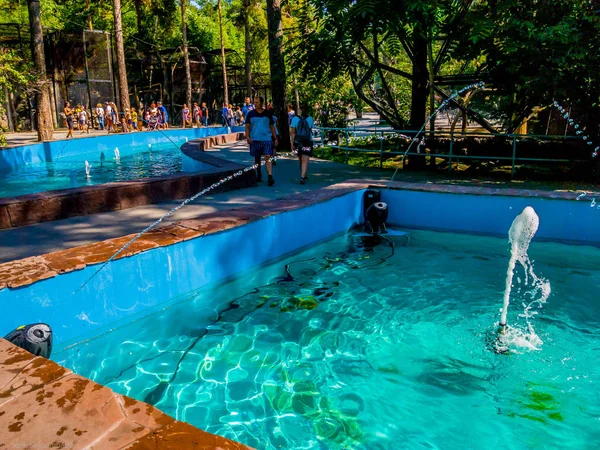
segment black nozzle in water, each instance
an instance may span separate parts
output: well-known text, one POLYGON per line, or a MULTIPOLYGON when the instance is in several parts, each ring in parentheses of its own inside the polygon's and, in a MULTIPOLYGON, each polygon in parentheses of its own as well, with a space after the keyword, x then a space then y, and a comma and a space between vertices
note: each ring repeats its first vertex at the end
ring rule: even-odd
POLYGON ((388 217, 388 209, 387 204, 381 201, 381 194, 379 190, 369 189, 364 193, 364 206, 363 206, 365 225, 365 231, 375 235, 387 232, 386 231, 386 221, 388 217))
POLYGON ((36 356, 41 356, 45 358, 49 358, 52 350, 52 331, 48 324, 41 323, 35 323, 37 324, 23 325, 18 327, 3 338, 15 345, 26 350, 36 356))

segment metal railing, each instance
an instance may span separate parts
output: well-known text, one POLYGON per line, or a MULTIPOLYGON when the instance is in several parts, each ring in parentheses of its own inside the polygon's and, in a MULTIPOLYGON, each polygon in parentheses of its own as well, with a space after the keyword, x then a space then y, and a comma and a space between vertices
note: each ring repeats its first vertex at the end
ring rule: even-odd
MULTIPOLYGON (((427 137, 442 138, 449 138, 449 153, 419 153, 421 157, 443 158, 448 160, 448 171, 452 171, 452 162, 462 160, 498 160, 511 161, 511 176, 515 175, 515 166, 520 162, 560 162, 581 163, 589 161, 576 159, 535 157, 517 157, 518 141, 531 140, 560 141, 584 141, 581 136, 534 135, 528 134, 515 134, 475 132, 463 132, 438 130, 432 131, 422 131, 418 138, 420 140, 427 137), (453 153, 455 138, 504 138, 512 141, 512 156, 471 155, 453 153)), ((312 131, 317 131, 321 145, 321 156, 323 156, 325 146, 334 149, 345 150, 345 163, 348 163, 349 152, 358 152, 375 154, 379 152, 379 167, 382 168, 384 155, 404 155, 406 151, 384 150, 385 135, 404 138, 410 142, 419 132, 415 130, 400 130, 380 129, 369 127, 335 128, 315 126, 312 131), (357 138, 378 137, 379 143, 379 149, 352 147, 348 146, 350 137, 357 138), (335 132, 339 135, 343 134, 345 145, 332 145, 326 143, 325 135, 330 132, 335 132)), ((407 155, 415 156, 415 152, 407 155)))

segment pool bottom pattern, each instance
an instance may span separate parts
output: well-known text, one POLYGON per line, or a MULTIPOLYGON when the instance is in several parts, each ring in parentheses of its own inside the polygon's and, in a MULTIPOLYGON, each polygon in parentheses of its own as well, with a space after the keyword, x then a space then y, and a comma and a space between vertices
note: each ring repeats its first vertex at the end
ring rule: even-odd
MULTIPOLYGON (((470 237, 414 231, 410 240, 402 237, 372 243, 347 235, 208 292, 197 293, 159 312, 57 355, 57 359, 74 370, 119 392, 150 403, 178 419, 257 448, 331 449, 450 448, 505 446, 530 449, 531 444, 580 446, 596 441, 600 399, 592 383, 600 374, 593 364, 593 336, 599 329, 600 318, 593 308, 593 289, 600 285, 600 274, 572 261, 571 267, 550 257, 558 244, 531 244, 539 269, 554 282, 553 293, 536 328, 545 342, 541 352, 515 352, 509 356, 495 354, 491 349, 506 267, 506 247, 502 239, 477 237, 469 249, 470 237), (583 289, 573 292, 570 287, 576 280, 583 289)), ((520 326, 517 298, 509 320, 520 326)), ((598 259, 598 249, 588 248, 589 258, 598 259)), ((528 296, 526 284, 515 295, 528 296)))

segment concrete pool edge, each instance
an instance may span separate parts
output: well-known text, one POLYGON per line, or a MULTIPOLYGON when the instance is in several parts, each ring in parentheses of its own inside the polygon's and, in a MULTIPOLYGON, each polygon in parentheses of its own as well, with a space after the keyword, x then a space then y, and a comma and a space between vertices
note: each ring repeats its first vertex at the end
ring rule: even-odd
MULTIPOLYGON (((183 221, 150 231, 138 240, 119 256, 117 260, 154 249, 175 244, 241 226, 273 215, 323 202, 346 194, 371 187, 385 188, 389 185, 380 181, 364 180, 350 180, 317 190, 289 196, 250 206, 212 213, 197 219, 183 221)), ((0 290, 5 288, 14 289, 21 288, 43 280, 107 261, 117 250, 136 235, 133 234, 39 256, 35 256, 0 264, 0 290)), ((571 192, 565 192, 506 189, 422 183, 394 182, 388 186, 393 190, 483 196, 532 198, 575 201, 576 195, 571 192)))
POLYGON ((42 448, 72 448, 153 449, 219 448, 226 450, 244 450, 250 447, 201 430, 187 423, 176 420, 150 405, 116 393, 110 389, 78 375, 50 360, 35 356, 5 340, 0 338, 0 365, 3 369, 0 373, 0 427, 11 431, 3 434, 3 444, 8 446, 42 448))
MULTIPOLYGON (((302 194, 284 197, 259 204, 212 213, 198 219, 186 220, 150 231, 129 247, 114 260, 118 260, 154 249, 171 245, 234 228, 281 213, 313 205, 366 188, 368 185, 359 180, 334 185, 315 191, 308 191, 302 194)), ((0 264, 0 290, 5 288, 12 289, 22 288, 37 282, 63 274, 83 269, 88 266, 105 262, 120 248, 136 235, 132 234, 74 248, 0 264)))
MULTIPOLYGON (((108 183, 90 186, 31 194, 15 197, 0 198, 0 229, 6 229, 72 217, 119 210, 188 197, 219 180, 244 168, 245 166, 206 154, 197 149, 207 149, 211 146, 234 142, 243 138, 243 133, 232 133, 225 135, 211 136, 194 140, 182 145, 183 157, 204 167, 208 165, 215 168, 199 171, 146 179, 108 183)), ((215 192, 222 192, 256 185, 256 181, 250 172, 246 172, 240 177, 218 188, 215 192)))

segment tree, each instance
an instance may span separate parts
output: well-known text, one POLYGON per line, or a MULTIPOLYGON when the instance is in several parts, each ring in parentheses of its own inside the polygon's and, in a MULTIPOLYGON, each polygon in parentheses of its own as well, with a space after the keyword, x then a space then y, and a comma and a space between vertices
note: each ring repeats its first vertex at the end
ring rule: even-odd
POLYGON ((223 87, 224 103, 229 104, 228 88, 227 79, 227 74, 225 52, 225 47, 223 33, 222 7, 222 0, 218 0, 218 5, 219 27, 220 32, 221 54, 222 71, 223 79, 223 87))
POLYGON ((458 31, 467 37, 470 43, 454 50, 455 57, 468 59, 483 55, 483 65, 490 83, 494 90, 492 98, 496 100, 497 107, 488 106, 494 117, 503 122, 505 131, 512 132, 536 109, 551 105, 554 99, 574 110, 577 118, 585 123, 591 135, 598 135, 600 104, 600 41, 600 15, 587 0, 510 0, 504 1, 488 0, 479 2, 472 8, 467 19, 458 31))
POLYGON ((188 51, 187 35, 186 26, 186 0, 181 0, 182 24, 182 30, 183 48, 184 60, 186 75, 186 103, 189 108, 193 107, 191 104, 192 96, 192 84, 191 77, 189 56, 188 51))
MULTIPOLYGON (((19 85, 24 86, 28 86, 35 82, 35 78, 32 76, 33 71, 29 64, 25 64, 21 57, 19 57, 16 51, 6 50, 0 50, 0 95, 4 95, 6 103, 6 111, 9 131, 17 131, 16 114, 12 100, 13 93, 19 85)), ((0 129, 0 146, 6 145, 6 141, 2 129, 0 129)), ((0 114, 3 112, 0 106, 0 114)))
POLYGON ((289 150, 291 145, 289 134, 289 126, 287 112, 286 83, 286 72, 285 61, 283 51, 283 31, 281 15, 281 0, 267 0, 267 10, 269 50, 271 73, 271 88, 273 99, 273 103, 278 119, 277 124, 280 135, 280 148, 289 150))
POLYGON ((134 5, 136 12, 136 16, 137 32, 141 35, 143 31, 143 25, 142 20, 143 12, 144 0, 133 0, 134 5))
POLYGON ((246 86, 246 95, 252 99, 253 95, 252 86, 251 56, 251 46, 250 23, 250 14, 251 0, 244 0, 243 6, 244 8, 243 12, 244 20, 245 42, 245 64, 246 86))
POLYGON ((31 32, 31 40, 34 68, 37 76, 37 80, 35 88, 35 96, 37 107, 37 112, 36 116, 38 139, 40 141, 48 141, 53 139, 53 126, 51 114, 50 97, 49 87, 46 75, 46 67, 41 19, 41 13, 39 0, 28 0, 29 17, 31 32))
POLYGON ((119 85, 119 93, 120 107, 123 111, 130 106, 129 102, 128 79, 127 81, 126 65, 124 49, 123 35, 121 11, 121 0, 113 0, 114 30, 116 48, 119 85))

